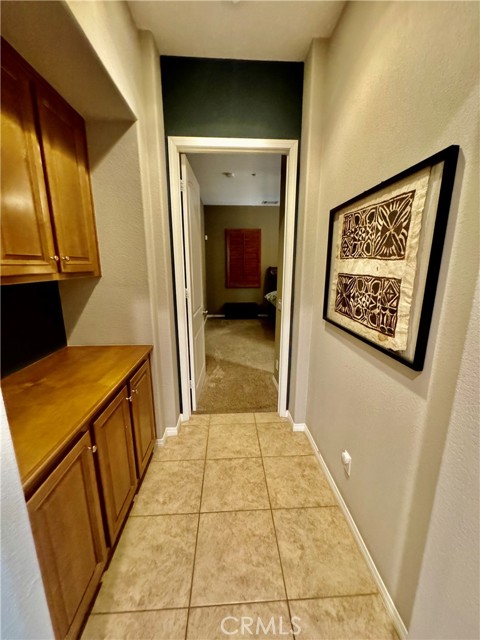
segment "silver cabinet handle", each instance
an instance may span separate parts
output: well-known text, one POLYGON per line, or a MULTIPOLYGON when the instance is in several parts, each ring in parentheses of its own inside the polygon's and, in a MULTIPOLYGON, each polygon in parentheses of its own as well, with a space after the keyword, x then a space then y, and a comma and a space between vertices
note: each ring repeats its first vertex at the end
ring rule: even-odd
POLYGON ((70 261, 70 257, 68 256, 62 256, 62 260, 66 261, 70 261))
POLYGON ((131 392, 133 394, 138 394, 138 390, 136 389, 132 389, 131 392))
POLYGON ((95 445, 91 446, 88 446, 88 449, 94 453, 97 451, 97 446, 95 445))
POLYGON ((125 398, 128 402, 132 402, 132 396, 129 396, 125 398))
POLYGON ((58 262, 59 260, 59 256, 55 255, 54 256, 50 256, 50 260, 53 260, 58 262))

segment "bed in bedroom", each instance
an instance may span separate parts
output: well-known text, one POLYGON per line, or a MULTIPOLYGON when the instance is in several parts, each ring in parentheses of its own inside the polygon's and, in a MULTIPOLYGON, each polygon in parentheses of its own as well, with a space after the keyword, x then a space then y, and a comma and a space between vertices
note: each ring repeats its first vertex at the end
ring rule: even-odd
POLYGON ((267 302, 267 309, 268 317, 275 323, 276 312, 277 290, 277 278, 278 268, 271 266, 267 268, 265 278, 265 282, 264 289, 265 293, 264 298, 267 302))

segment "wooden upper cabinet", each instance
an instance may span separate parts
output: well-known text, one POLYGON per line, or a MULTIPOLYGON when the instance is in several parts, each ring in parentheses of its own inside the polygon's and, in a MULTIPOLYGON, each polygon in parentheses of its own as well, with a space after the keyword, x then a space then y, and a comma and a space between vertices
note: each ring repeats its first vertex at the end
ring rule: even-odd
POLYGON ((106 560, 106 548, 90 436, 86 433, 33 495, 27 504, 38 557, 56 638, 76 638, 99 582, 106 560))
POLYGON ((97 243, 87 157, 85 125, 83 120, 62 98, 45 86, 39 86, 37 90, 38 110, 46 173, 56 237, 60 260, 59 264, 61 273, 98 272, 97 243))
POLYGON ((130 382, 130 393, 132 400, 132 408, 135 448, 138 477, 142 478, 154 447, 156 434, 155 425, 150 364, 148 359, 133 377, 130 382))
POLYGON ((113 545, 120 531, 136 490, 137 483, 135 465, 133 440, 127 391, 127 387, 123 387, 119 394, 114 398, 105 410, 93 424, 94 435, 97 447, 97 452, 110 544, 113 545))
POLYGON ((7 276, 21 274, 28 275, 53 274, 58 271, 54 257, 55 253, 39 142, 36 130, 32 96, 32 77, 19 62, 16 55, 10 48, 2 47, 1 74, 1 217, 1 247, 2 275, 7 276))
POLYGON ((2 39, 2 90, 1 101, 2 167, 1 186, 2 284, 47 280, 57 280, 78 275, 100 275, 97 240, 89 172, 84 120, 18 54, 11 46, 2 39))

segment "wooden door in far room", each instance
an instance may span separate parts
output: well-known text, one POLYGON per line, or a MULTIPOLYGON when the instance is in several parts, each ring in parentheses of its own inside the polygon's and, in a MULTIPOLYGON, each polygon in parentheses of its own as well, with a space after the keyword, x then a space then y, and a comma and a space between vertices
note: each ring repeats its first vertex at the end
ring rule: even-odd
POLYGON ((197 402, 205 380, 206 370, 205 341, 205 329, 206 313, 204 305, 204 267, 202 246, 204 241, 202 230, 202 212, 200 196, 200 187, 186 156, 181 154, 181 163, 182 195, 186 284, 188 337, 189 347, 191 399, 192 410, 195 411, 197 407, 197 402))

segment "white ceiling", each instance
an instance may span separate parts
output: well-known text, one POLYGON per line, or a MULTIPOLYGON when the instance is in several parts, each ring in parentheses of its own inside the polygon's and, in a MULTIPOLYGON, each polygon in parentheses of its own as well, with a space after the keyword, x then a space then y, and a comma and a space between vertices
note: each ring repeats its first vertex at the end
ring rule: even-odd
POLYGON ((254 154, 232 153, 230 154, 189 154, 188 159, 200 185, 201 198, 204 205, 262 205, 263 200, 272 201, 278 201, 280 196, 280 177, 281 155, 275 154, 254 154), (227 178, 222 172, 233 172, 235 177, 227 178))
POLYGON ((312 39, 330 37, 345 3, 341 1, 331 1, 223 0, 181 0, 177 1, 163 0, 132 0, 128 3, 138 28, 151 31, 161 55, 166 55, 253 60, 304 61, 312 39))

